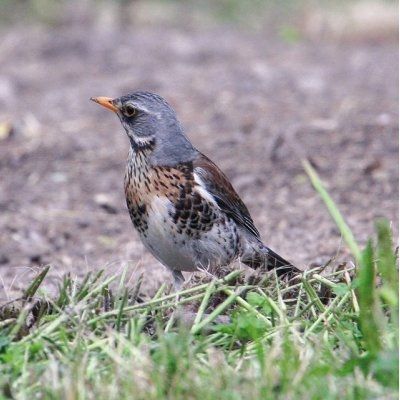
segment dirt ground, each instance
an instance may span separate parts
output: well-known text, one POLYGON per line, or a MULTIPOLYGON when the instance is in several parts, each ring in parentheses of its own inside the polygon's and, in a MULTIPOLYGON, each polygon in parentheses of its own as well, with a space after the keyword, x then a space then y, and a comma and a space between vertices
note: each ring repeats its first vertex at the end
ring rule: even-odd
POLYGON ((396 236, 398 231, 398 43, 394 40, 297 41, 293 43, 269 36, 265 31, 242 31, 226 25, 207 28, 167 26, 120 26, 85 22, 79 19, 55 26, 32 24, 2 27, 0 52, 0 300, 21 288, 39 266, 52 264, 49 283, 54 283, 66 272, 79 275, 102 268, 113 274, 128 264, 135 273, 145 270, 148 287, 154 287, 169 276, 155 259, 145 251, 131 225, 125 204, 122 185, 128 142, 117 118, 89 101, 90 96, 117 96, 141 89, 158 92, 174 106, 191 141, 224 170, 248 206, 266 244, 301 267, 322 263, 333 257, 348 259, 348 254, 321 201, 311 187, 301 167, 300 157, 309 156, 360 242, 364 243, 373 232, 374 218, 383 216, 391 220, 396 236), (8 134, 8 122, 13 130, 8 134))

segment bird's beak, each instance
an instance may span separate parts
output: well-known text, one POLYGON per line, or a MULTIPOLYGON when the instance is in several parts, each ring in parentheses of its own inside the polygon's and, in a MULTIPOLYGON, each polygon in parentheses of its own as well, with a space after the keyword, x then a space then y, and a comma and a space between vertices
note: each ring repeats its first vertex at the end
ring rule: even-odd
POLYGON ((117 112, 118 110, 118 108, 114 105, 113 100, 112 98, 104 97, 92 97, 89 99, 101 105, 106 108, 110 109, 112 111, 117 112))

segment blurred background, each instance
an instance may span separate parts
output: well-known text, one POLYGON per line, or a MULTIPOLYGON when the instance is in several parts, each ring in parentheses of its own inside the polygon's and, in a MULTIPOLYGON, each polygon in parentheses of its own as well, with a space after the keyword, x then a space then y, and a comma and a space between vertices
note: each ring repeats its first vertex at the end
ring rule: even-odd
POLYGON ((53 283, 66 272, 80 275, 102 268, 113 274, 129 264, 134 278, 145 270, 149 290, 170 276, 144 249, 132 227, 126 209, 122 183, 128 142, 117 118, 89 101, 90 96, 116 97, 139 89, 157 92, 173 104, 192 142, 219 165, 228 176, 248 206, 265 242, 278 252, 301 267, 349 259, 339 234, 303 171, 299 159, 305 156, 311 160, 347 219, 358 240, 364 242, 373 230, 374 218, 384 216, 392 222, 395 235, 398 231, 398 6, 396 1, 324 1, 222 0, 184 1, 122 0, 118 1, 72 0, 0 0, 0 299, 21 288, 40 265, 52 264, 51 277, 53 283))

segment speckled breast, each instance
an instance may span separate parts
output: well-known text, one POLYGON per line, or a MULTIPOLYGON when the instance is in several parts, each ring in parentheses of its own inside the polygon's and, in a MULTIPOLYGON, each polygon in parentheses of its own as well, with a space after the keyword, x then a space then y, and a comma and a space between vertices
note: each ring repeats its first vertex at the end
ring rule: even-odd
POLYGON ((127 205, 133 224, 138 231, 145 245, 161 262, 175 269, 192 270, 204 264, 226 263, 236 256, 238 251, 238 239, 235 225, 226 216, 222 215, 215 203, 201 195, 202 190, 194 176, 192 163, 179 164, 175 167, 153 167, 149 165, 145 154, 136 153, 128 162, 125 178, 125 189, 127 205))
POLYGON ((193 166, 189 163, 181 164, 175 167, 152 167, 148 164, 146 154, 136 153, 128 163, 125 176, 125 192, 128 209, 133 223, 137 230, 144 235, 148 227, 147 223, 149 212, 160 212, 159 206, 152 210, 154 198, 167 198, 173 207, 169 207, 167 215, 163 215, 164 219, 169 217, 175 225, 178 233, 184 233, 192 237, 198 236, 202 232, 210 231, 217 218, 213 205, 208 201, 202 198, 200 194, 196 189, 197 184, 194 180, 193 173, 193 166))

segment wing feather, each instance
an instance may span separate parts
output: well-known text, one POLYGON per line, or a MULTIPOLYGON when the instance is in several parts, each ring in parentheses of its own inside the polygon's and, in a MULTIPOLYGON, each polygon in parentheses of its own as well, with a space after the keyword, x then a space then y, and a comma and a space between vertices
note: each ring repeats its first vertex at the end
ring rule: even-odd
POLYGON ((260 235, 254 223, 246 206, 240 198, 227 178, 223 173, 209 158, 202 154, 200 154, 198 158, 193 161, 194 173, 198 175, 205 186, 205 188, 213 197, 220 208, 242 228, 259 240, 260 240, 260 235))

